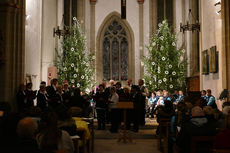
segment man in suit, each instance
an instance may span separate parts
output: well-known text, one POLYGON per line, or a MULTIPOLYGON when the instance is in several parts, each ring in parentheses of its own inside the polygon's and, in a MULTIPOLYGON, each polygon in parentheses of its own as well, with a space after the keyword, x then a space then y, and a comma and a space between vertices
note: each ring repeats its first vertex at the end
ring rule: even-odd
POLYGON ((51 80, 51 85, 49 86, 47 86, 46 90, 48 94, 51 98, 54 98, 56 95, 57 89, 56 88, 58 84, 58 80, 55 78, 51 80))

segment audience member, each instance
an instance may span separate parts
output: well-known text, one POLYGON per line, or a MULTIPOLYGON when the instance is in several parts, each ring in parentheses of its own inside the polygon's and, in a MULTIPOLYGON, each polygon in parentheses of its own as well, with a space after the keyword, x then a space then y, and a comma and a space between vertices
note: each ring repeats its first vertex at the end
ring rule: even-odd
POLYGON ((28 118, 21 119, 18 124, 17 127, 18 142, 16 147, 17 151, 17 152, 22 153, 42 153, 42 152, 38 147, 38 145, 36 139, 36 133, 38 129, 38 127, 37 122, 32 119, 27 117, 28 118))
POLYGON ((58 106, 55 110, 56 113, 58 117, 58 128, 62 130, 64 130, 71 136, 77 135, 77 127, 75 122, 72 118, 71 112, 70 109, 69 109, 64 105, 62 104, 58 106))
POLYGON ((41 132, 38 134, 37 139, 38 144, 40 149, 44 151, 48 151, 52 152, 58 150, 66 151, 68 153, 73 153, 74 151, 73 141, 71 139, 68 133, 65 131, 58 129, 58 124, 57 115, 53 112, 48 112, 50 113, 46 113, 42 114, 41 119, 41 132))

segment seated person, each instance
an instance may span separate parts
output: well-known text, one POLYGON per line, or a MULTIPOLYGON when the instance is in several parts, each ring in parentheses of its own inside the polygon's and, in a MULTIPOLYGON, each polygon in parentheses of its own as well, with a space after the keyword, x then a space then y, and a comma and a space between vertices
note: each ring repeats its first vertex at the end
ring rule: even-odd
POLYGON ((178 134, 177 139, 177 144, 179 148, 179 152, 184 153, 190 152, 190 148, 191 140, 192 136, 204 136, 215 135, 216 131, 216 129, 215 124, 208 124, 208 120, 205 116, 204 112, 203 111, 199 106, 196 106, 192 108, 192 117, 189 122, 185 123, 178 134))
POLYGON ((22 153, 27 153, 25 152, 32 153, 42 153, 42 152, 38 147, 36 139, 36 134, 38 126, 36 122, 36 121, 32 120, 34 119, 29 118, 25 118, 21 120, 20 120, 17 126, 18 144, 16 147, 17 151, 17 152, 22 153))
POLYGON ((41 131, 37 136, 37 141, 40 149, 44 151, 49 151, 53 152, 58 150, 62 150, 66 152, 67 153, 73 153, 74 151, 74 147, 72 139, 71 139, 69 134, 65 131, 59 129, 58 126, 57 116, 56 113, 52 112, 45 112, 47 113, 43 113, 41 117, 41 131))
POLYGON ((72 118, 70 109, 69 109, 63 104, 59 105, 55 110, 55 111, 58 117, 58 128, 67 132, 70 136, 74 136, 77 135, 77 127, 75 122, 72 118))
POLYGON ((228 111, 228 115, 225 118, 225 123, 226 127, 225 129, 220 131, 221 132, 217 133, 216 138, 214 142, 214 149, 229 149, 230 152, 230 145, 229 141, 230 135, 230 111, 228 111))

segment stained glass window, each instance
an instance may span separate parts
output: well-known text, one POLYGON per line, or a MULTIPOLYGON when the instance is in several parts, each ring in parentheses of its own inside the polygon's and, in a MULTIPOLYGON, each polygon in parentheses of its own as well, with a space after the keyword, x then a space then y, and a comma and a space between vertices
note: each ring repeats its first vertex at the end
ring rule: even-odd
POLYGON ((108 26, 106 30, 105 29, 103 44, 103 76, 105 80, 109 80, 112 79, 118 81, 124 81, 128 79, 128 53, 129 47, 127 39, 126 31, 118 21, 119 20, 114 19, 108 26))

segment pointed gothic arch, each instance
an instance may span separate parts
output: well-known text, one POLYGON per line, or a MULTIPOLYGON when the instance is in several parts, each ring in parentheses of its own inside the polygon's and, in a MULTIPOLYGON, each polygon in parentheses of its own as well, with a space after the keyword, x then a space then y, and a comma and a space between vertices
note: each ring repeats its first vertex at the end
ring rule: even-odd
POLYGON ((96 79, 99 84, 103 80, 115 79, 113 80, 118 81, 124 81, 129 78, 135 81, 135 67, 134 39, 134 35, 130 25, 126 20, 122 20, 120 14, 116 12, 112 12, 105 18, 100 27, 97 34, 96 43, 96 79), (106 49, 107 46, 110 49, 106 49), (118 50, 116 51, 113 50, 118 50))

